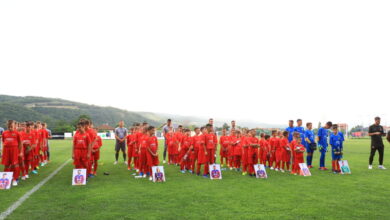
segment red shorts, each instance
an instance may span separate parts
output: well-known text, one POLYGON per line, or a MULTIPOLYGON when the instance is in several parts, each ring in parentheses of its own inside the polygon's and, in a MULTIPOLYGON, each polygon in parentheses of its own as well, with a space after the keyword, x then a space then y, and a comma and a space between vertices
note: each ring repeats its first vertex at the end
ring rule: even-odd
POLYGON ((192 157, 190 157, 192 161, 197 160, 198 159, 199 149, 198 148, 194 148, 191 152, 190 156, 192 157))
POLYGON ((291 151, 288 151, 284 150, 283 158, 283 162, 290 162, 291 160, 291 151))
POLYGON ((18 154, 19 156, 19 151, 18 146, 3 146, 2 160, 2 164, 6 166, 8 166, 15 165, 19 163, 19 159, 18 154))
POLYGON ((229 155, 228 147, 223 147, 221 146, 220 152, 220 156, 223 157, 228 157, 229 155))
POLYGON ((81 165, 85 165, 85 164, 90 161, 87 159, 87 155, 88 151, 87 149, 75 149, 74 152, 74 162, 73 164, 77 166, 81 165))
POLYGON ((96 150, 98 151, 92 152, 92 158, 95 162, 96 161, 100 159, 100 150, 96 150))
POLYGON ((34 154, 33 149, 30 148, 30 151, 25 150, 24 153, 24 160, 27 161, 31 161, 33 158, 34 154))
POLYGON ((159 165, 159 161, 158 157, 153 156, 153 155, 148 152, 146 156, 147 156, 147 165, 150 166, 150 167, 159 165))
POLYGON ((201 148, 200 150, 199 148, 198 157, 198 164, 204 164, 209 161, 208 160, 208 159, 203 148, 201 148))
POLYGON ((283 154, 283 149, 279 148, 278 148, 275 153, 275 157, 276 161, 282 161, 284 159, 283 154))
POLYGON ((133 145, 128 145, 127 148, 127 153, 129 158, 133 157, 134 153, 135 155, 135 150, 133 145))
POLYGON ((248 162, 248 156, 249 158, 248 153, 248 147, 247 147, 243 149, 242 162, 243 164, 247 164, 248 162))

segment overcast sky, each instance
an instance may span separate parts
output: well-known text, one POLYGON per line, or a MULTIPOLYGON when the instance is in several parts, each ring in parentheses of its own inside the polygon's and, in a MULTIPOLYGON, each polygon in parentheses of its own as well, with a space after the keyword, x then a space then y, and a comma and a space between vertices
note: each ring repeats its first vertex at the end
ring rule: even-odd
POLYGON ((290 119, 301 118, 315 123, 321 121, 345 122, 351 124, 371 124, 376 115, 382 116, 384 124, 390 124, 389 104, 390 60, 390 1, 317 1, 313 0, 303 1, 182 1, 96 1, 53 1, 0 1, 0 69, 1 79, 0 94, 54 97, 104 106, 112 106, 134 111, 145 111, 241 120, 249 120, 283 125, 290 119))

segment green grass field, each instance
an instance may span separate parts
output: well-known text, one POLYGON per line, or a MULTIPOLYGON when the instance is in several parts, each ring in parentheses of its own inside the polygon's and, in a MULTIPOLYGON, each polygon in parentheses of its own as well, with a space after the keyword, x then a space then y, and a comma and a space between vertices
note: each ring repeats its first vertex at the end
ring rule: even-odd
MULTIPOLYGON (((123 163, 114 166, 114 141, 105 141, 102 150, 98 176, 90 180, 86 186, 71 187, 72 163, 70 162, 55 176, 10 215, 8 219, 390 219, 390 170, 377 170, 377 155, 374 164, 375 169, 369 171, 367 167, 369 150, 369 139, 364 140, 350 140, 345 143, 344 158, 348 160, 352 171, 352 175, 339 175, 333 174, 329 171, 319 171, 313 168, 311 177, 294 176, 286 173, 268 171, 269 178, 265 180, 244 176, 234 171, 223 171, 223 180, 215 181, 187 173, 183 175, 176 166, 165 166, 167 182, 163 183, 153 183, 146 179, 136 179, 123 163), (102 172, 109 172, 110 176, 104 176, 102 172)), ((71 146, 71 141, 51 141, 52 162, 39 170, 39 175, 34 176, 8 191, 1 191, 0 213, 4 211, 24 194, 70 158, 71 146)), ((319 153, 315 152, 314 165, 318 166, 319 153)), ((331 167, 330 155, 327 155, 327 166, 331 167)), ((160 142, 160 155, 162 152, 162 142, 160 142)), ((387 147, 385 156, 390 154, 387 147)))

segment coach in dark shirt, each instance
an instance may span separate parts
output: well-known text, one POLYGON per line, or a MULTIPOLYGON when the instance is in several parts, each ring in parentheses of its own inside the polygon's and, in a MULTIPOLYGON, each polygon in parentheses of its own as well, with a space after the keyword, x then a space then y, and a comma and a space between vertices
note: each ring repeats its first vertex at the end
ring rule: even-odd
POLYGON ((380 124, 380 117, 376 117, 375 119, 375 123, 369 127, 369 131, 368 132, 371 137, 371 151, 369 159, 369 165, 368 169, 372 169, 372 164, 375 154, 377 150, 379 154, 379 164, 378 168, 381 169, 386 169, 383 165, 384 148, 384 144, 382 138, 382 137, 386 135, 383 128, 380 124))

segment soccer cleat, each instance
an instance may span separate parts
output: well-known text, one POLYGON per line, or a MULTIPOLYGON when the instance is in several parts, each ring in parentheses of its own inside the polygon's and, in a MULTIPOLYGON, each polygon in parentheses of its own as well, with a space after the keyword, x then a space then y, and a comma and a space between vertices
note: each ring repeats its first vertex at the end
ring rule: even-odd
POLYGON ((194 172, 191 170, 187 171, 192 174, 194 172))
POLYGON ((167 161, 163 160, 163 164, 167 163, 165 162, 167 161))
POLYGON ((311 165, 309 165, 308 168, 313 168, 313 166, 311 165))
POLYGON ((204 178, 208 178, 208 175, 206 174, 203 175, 204 178))
POLYGON ((126 169, 129 171, 132 169, 129 167, 126 169))
POLYGON ((247 175, 247 172, 243 172, 242 174, 243 176, 247 175))
POLYGON ((368 168, 370 170, 374 169, 373 168, 372 165, 369 165, 368 168))
POLYGON ((286 172, 282 169, 279 170, 283 173, 286 172))
POLYGON ((118 161, 116 161, 115 160, 114 165, 117 165, 118 163, 118 161))
POLYGON ((14 180, 12 183, 12 186, 18 186, 18 182, 14 180))
POLYGON ((383 170, 387 170, 386 169, 383 165, 379 165, 378 168, 383 170))
POLYGON ((143 178, 146 178, 148 176, 145 174, 144 173, 143 178))
POLYGON ((185 171, 186 170, 181 170, 181 174, 182 172, 184 175, 185 171))
POLYGON ((27 179, 25 178, 27 177, 23 176, 21 178, 23 181, 27 179))
POLYGON ((128 162, 124 161, 124 164, 127 165, 127 163, 128 162))
POLYGON ((275 168, 275 171, 279 171, 279 169, 277 168, 275 168))
POLYGON ((270 167, 270 170, 274 170, 274 167, 270 167))
POLYGON ((37 170, 33 170, 32 173, 34 174, 38 174, 38 171, 37 170))
POLYGON ((152 181, 153 180, 152 177, 149 177, 149 180, 152 181))
POLYGON ((232 166, 231 168, 230 166, 230 170, 233 170, 232 166))
POLYGON ((29 175, 25 175, 26 179, 30 178, 29 177, 29 175))

